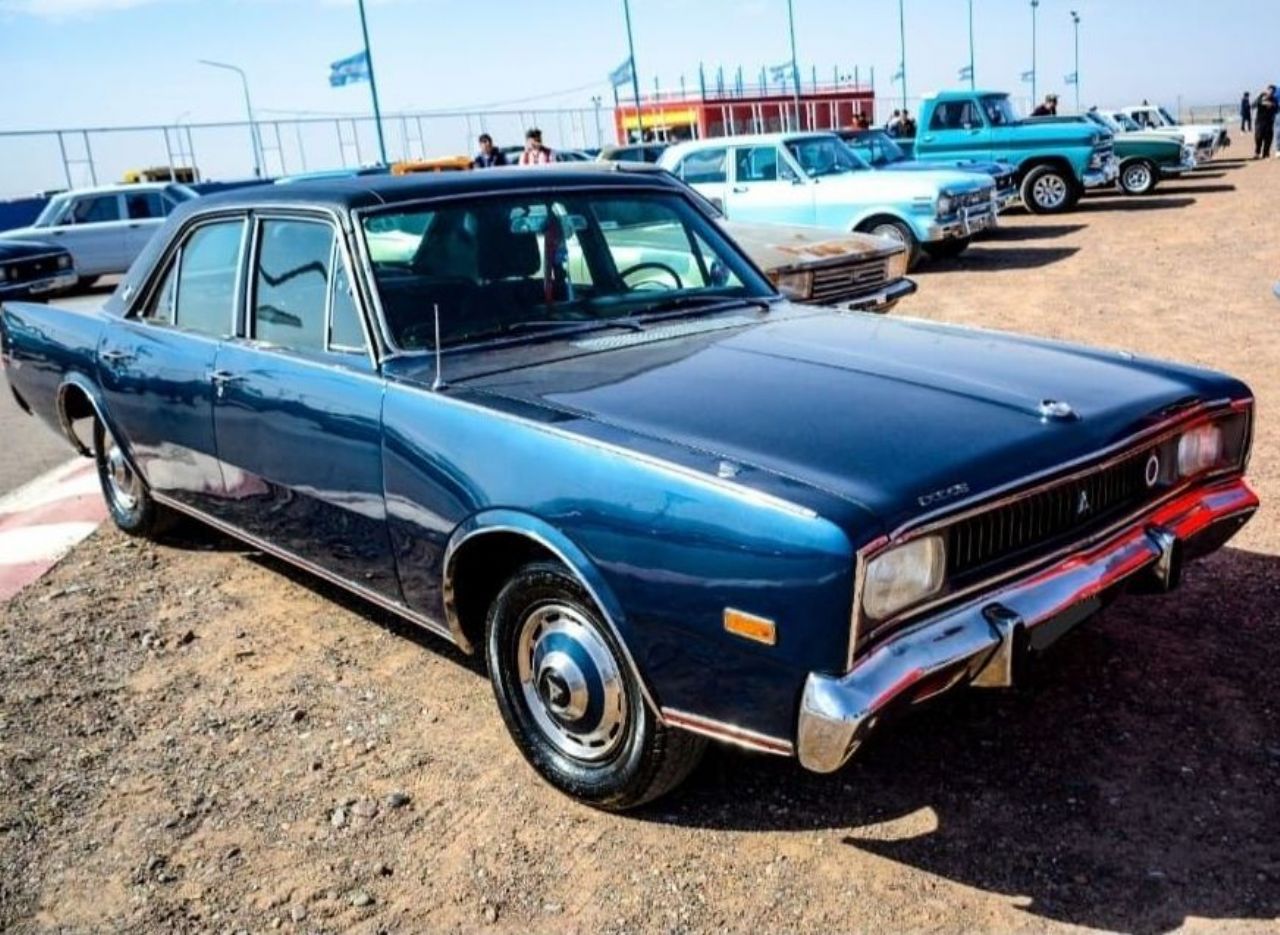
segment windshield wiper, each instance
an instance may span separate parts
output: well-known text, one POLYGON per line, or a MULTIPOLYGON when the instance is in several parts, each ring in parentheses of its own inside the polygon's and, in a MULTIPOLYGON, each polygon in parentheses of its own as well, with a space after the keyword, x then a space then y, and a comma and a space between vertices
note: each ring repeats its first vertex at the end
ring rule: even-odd
POLYGON ((698 295, 686 295, 673 297, 653 304, 634 317, 642 317, 694 309, 707 311, 723 309, 745 305, 769 312, 772 306, 769 300, 761 297, 737 297, 698 295))
POLYGON ((632 331, 643 331, 643 327, 629 318, 619 318, 617 319, 571 320, 530 320, 515 322, 502 328, 499 333, 508 334, 530 331, 548 330, 564 326, 571 326, 576 330, 591 330, 607 328, 620 328, 632 331))

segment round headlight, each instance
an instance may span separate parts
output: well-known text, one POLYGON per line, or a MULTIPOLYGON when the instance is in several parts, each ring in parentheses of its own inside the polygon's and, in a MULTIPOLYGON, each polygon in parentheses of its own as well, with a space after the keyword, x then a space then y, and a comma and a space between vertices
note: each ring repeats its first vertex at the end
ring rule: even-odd
POLYGON ((943 194, 938 198, 937 207, 937 212, 939 216, 943 216, 950 215, 955 210, 955 200, 951 195, 943 194))
POLYGON ((1223 451, 1223 441, 1221 428, 1213 423, 1191 429, 1179 438, 1178 447, 1178 469, 1181 477, 1186 478, 1217 466, 1221 462, 1223 451))
POLYGON ((945 569, 945 547, 942 537, 934 535, 920 538, 884 552, 868 564, 863 592, 863 609, 871 619, 883 620, 903 609, 935 594, 942 588, 945 569))
POLYGON ((56 263, 58 269, 67 269, 71 267, 71 258, 70 254, 62 254, 58 256, 56 263))

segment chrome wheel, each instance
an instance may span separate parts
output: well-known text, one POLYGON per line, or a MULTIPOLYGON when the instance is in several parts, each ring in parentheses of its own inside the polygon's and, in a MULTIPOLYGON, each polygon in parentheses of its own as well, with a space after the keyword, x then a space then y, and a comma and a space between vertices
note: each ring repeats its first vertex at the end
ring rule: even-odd
POLYGON ((1137 193, 1145 192, 1150 187, 1152 180, 1151 172, 1145 164, 1140 163, 1126 168, 1123 174, 1122 184, 1127 191, 1137 193))
POLYGON ((533 608, 521 623, 517 646, 517 674, 524 701, 539 730, 559 751, 578 760, 593 762, 608 758, 621 743, 628 715, 626 689, 617 663, 605 640, 577 610, 565 604, 553 603, 533 608))
POLYGON ((1046 174, 1035 180, 1033 187, 1033 197, 1037 204, 1044 209, 1051 210, 1058 208, 1065 204, 1068 198, 1069 192, 1067 184, 1061 176, 1054 174, 1046 174))
POLYGON ((110 439, 106 455, 106 477, 108 494, 117 510, 128 514, 136 509, 142 489, 140 480, 113 439, 110 439))
POLYGON ((887 238, 902 244, 906 244, 907 240, 902 229, 899 225, 890 223, 878 224, 869 231, 873 235, 887 238))

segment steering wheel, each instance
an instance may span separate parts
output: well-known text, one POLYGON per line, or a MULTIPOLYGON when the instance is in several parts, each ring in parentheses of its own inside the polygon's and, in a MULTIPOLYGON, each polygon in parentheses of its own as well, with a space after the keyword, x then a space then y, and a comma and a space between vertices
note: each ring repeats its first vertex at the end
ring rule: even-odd
POLYGON ((646 288, 655 287, 661 289, 672 289, 679 290, 683 288, 683 282, 677 271, 670 266, 660 262, 650 261, 636 264, 618 272, 619 276, 625 281, 631 274, 647 269, 652 269, 669 275, 674 282, 674 286, 670 286, 657 280, 649 279, 633 285, 627 284, 630 291, 639 291, 646 288))

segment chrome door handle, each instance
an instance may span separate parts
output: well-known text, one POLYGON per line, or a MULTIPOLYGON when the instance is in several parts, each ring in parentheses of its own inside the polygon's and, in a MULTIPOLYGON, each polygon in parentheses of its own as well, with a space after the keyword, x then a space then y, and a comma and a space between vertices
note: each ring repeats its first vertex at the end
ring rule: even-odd
POLYGON ((244 380, 243 375, 239 375, 227 370, 214 370, 209 375, 211 382, 220 387, 230 384, 240 382, 244 380))
POLYGON ((749 190, 744 186, 735 186, 730 190, 734 193, 745 193, 749 190))
POLYGON ((100 359, 108 363, 117 363, 133 359, 136 354, 120 349, 113 349, 104 351, 100 355, 100 359))

